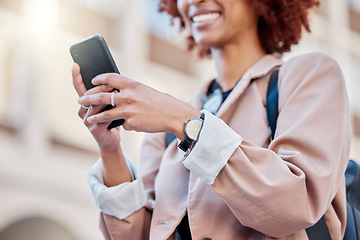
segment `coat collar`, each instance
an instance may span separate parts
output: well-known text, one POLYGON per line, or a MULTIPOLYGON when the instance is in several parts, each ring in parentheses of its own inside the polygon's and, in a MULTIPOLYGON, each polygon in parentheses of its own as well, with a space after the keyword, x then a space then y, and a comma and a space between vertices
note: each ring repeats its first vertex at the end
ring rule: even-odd
MULTIPOLYGON (((274 68, 282 65, 283 61, 281 59, 269 54, 270 55, 266 55, 259 60, 252 66, 248 69, 239 81, 235 86, 231 93, 226 100, 222 105, 219 110, 217 114, 218 117, 221 117, 236 100, 245 90, 249 85, 251 81, 263 77, 269 73, 274 68)), ((191 102, 196 108, 200 109, 202 108, 201 95, 206 93, 212 81, 208 81, 207 83, 202 86, 201 90, 191 102)))

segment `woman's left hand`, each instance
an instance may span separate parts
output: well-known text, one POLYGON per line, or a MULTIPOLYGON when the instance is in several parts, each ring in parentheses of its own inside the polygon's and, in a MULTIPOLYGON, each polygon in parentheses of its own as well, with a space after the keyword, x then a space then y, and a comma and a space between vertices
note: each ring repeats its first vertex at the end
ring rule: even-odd
MULTIPOLYGON (((123 126, 125 130, 132 130, 142 132, 169 132, 174 134, 183 141, 184 137, 184 122, 190 118, 199 116, 200 112, 190 104, 179 100, 167 94, 158 91, 148 86, 132 80, 115 73, 108 73, 99 75, 92 80, 93 85, 110 85, 121 92, 114 92, 114 102, 115 107, 110 110, 102 112, 87 118, 87 121, 92 124, 106 122, 110 122, 116 119, 125 119, 123 126)), ((84 96, 79 98, 79 103, 86 106, 91 105, 111 104, 112 93, 107 93, 103 92, 84 96)))

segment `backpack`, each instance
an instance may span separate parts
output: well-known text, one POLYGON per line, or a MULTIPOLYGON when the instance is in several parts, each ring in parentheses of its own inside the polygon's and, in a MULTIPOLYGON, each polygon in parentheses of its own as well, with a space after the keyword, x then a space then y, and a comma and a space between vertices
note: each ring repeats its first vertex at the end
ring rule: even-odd
MULTIPOLYGON (((347 223, 345 233, 343 240, 360 240, 360 164, 353 160, 349 160, 345 173, 346 189, 347 213, 347 223)), ((271 137, 273 138, 275 133, 278 114, 278 76, 279 70, 275 70, 271 75, 267 91, 266 104, 266 108, 268 121, 271 131, 271 137)), ((315 224, 305 230, 310 240, 332 240, 326 224, 324 216, 322 216, 320 220, 315 224)), ((166 147, 177 137, 167 132, 165 136, 166 147)))
MULTIPOLYGON (((360 240, 360 164, 353 160, 349 160, 345 173, 346 189, 347 215, 347 223, 344 237, 343 240, 360 240)), ((268 121, 271 131, 271 135, 273 139, 275 133, 276 125, 278 114, 278 74, 279 70, 275 70, 271 75, 268 87, 267 94, 266 102, 267 114, 268 121)), ((331 240, 331 237, 325 221, 324 216, 314 225, 306 229, 307 235, 310 240, 331 240)))

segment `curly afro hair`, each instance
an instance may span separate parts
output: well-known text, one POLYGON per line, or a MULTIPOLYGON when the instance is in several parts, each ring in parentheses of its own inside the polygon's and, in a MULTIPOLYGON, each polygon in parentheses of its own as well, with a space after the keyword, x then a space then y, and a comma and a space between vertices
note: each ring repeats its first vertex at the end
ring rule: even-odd
MULTIPOLYGON (((311 8, 319 5, 319 0, 251 0, 256 13, 259 17, 258 27, 258 31, 262 46, 265 52, 269 54, 276 53, 281 53, 290 51, 292 45, 298 43, 302 34, 302 27, 304 27, 306 31, 310 32, 310 28, 308 18, 308 10, 311 8)), ((184 23, 177 9, 177 0, 160 0, 159 7, 159 12, 167 12, 173 19, 177 18, 180 19, 180 24, 183 29, 185 27, 184 23)), ((198 47, 191 35, 187 40, 188 51, 198 47)), ((199 49, 198 55, 202 57, 210 54, 209 49, 199 49)))

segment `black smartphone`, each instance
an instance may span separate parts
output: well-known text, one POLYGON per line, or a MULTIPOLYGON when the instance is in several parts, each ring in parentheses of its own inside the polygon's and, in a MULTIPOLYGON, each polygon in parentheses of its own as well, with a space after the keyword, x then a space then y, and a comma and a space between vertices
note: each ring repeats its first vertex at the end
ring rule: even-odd
MULTIPOLYGON (((86 89, 94 88, 94 85, 90 82, 93 78, 100 74, 107 73, 116 73, 120 74, 118 70, 114 60, 106 43, 104 39, 101 35, 97 34, 82 40, 70 46, 70 53, 75 63, 77 63, 80 67, 80 73, 86 89)), ((107 128, 110 129, 120 126, 124 123, 124 119, 119 119, 113 121, 107 128)), ((112 108, 113 107, 109 105, 104 108, 103 112, 112 108)))

